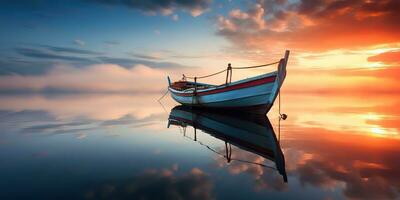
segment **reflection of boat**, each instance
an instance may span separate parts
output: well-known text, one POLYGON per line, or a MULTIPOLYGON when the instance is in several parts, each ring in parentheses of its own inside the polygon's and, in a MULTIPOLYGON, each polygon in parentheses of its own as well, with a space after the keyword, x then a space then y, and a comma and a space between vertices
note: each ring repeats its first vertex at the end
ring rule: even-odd
POLYGON ((225 142, 226 152, 225 156, 230 163, 231 157, 231 150, 230 153, 227 144, 231 144, 240 148, 246 151, 254 153, 275 162, 276 168, 283 177, 285 183, 287 180, 284 157, 278 141, 271 124, 269 120, 266 116, 254 116, 256 115, 243 116, 243 113, 237 113, 233 112, 223 114, 219 112, 196 109, 184 106, 178 106, 173 108, 169 116, 168 127, 171 124, 186 128, 187 125, 194 127, 195 131, 195 141, 196 139, 196 129, 199 129, 225 142))
POLYGON ((286 76, 286 67, 289 55, 289 51, 286 51, 285 56, 280 61, 264 65, 245 67, 233 67, 229 64, 227 69, 210 75, 199 77, 191 77, 183 76, 182 80, 171 83, 169 79, 169 90, 173 99, 183 105, 211 108, 219 108, 240 109, 247 112, 262 114, 266 114, 273 104, 279 92, 281 86, 286 76), (263 67, 274 64, 278 64, 277 70, 272 72, 249 78, 233 82, 231 82, 232 72, 233 69, 245 69, 263 67), (201 78, 205 78, 222 73, 227 72, 225 84, 219 85, 214 85, 196 82, 201 78), (194 82, 186 81, 193 78, 194 82))

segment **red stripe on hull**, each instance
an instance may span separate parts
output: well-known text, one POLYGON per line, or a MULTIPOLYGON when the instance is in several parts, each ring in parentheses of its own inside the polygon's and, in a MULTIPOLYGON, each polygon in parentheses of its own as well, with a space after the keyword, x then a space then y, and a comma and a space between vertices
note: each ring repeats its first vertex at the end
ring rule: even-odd
MULTIPOLYGON (((260 85, 267 83, 271 83, 275 81, 276 77, 277 76, 271 76, 273 77, 268 77, 261 79, 251 81, 242 83, 235 85, 222 88, 208 91, 200 92, 197 93, 197 96, 201 96, 206 95, 220 93, 235 90, 245 88, 252 87, 260 85)), ((193 93, 180 93, 172 92, 175 94, 179 96, 193 96, 193 93)))

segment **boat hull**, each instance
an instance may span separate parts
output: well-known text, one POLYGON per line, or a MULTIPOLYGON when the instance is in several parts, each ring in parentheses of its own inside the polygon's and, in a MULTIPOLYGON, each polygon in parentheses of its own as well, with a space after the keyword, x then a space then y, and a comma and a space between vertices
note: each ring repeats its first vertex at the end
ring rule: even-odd
POLYGON ((200 91, 197 94, 180 92, 170 88, 172 98, 176 101, 183 105, 189 106, 210 108, 217 109, 229 109, 240 110, 253 113, 262 114, 266 114, 272 105, 271 98, 274 94, 273 90, 277 83, 275 79, 276 75, 272 74, 269 76, 263 76, 258 78, 216 88, 212 90, 200 91))
POLYGON ((169 90, 173 99, 179 103, 186 106, 207 108, 208 109, 228 109, 241 110, 247 112, 258 114, 266 114, 272 106, 278 94, 286 76, 286 67, 289 54, 287 50, 284 58, 279 61, 278 69, 276 71, 258 76, 218 86, 216 86, 195 82, 173 82, 176 83, 187 83, 192 86, 187 88, 174 87, 169 80, 169 90), (206 85, 208 87, 200 87, 206 85))

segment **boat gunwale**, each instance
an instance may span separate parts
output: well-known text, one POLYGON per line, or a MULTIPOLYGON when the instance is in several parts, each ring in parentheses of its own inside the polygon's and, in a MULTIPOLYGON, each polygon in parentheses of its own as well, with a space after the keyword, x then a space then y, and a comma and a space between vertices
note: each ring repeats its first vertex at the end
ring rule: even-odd
MULTIPOLYGON (((212 92, 216 90, 219 90, 227 88, 233 87, 240 84, 244 84, 249 82, 261 80, 266 78, 270 78, 274 77, 274 79, 270 82, 266 82, 271 83, 276 82, 277 78, 277 71, 276 71, 256 76, 240 80, 230 83, 221 85, 216 87, 198 90, 197 91, 198 95, 211 95, 209 94, 200 94, 198 93, 203 93, 212 92)), ((187 89, 182 91, 169 87, 169 90, 174 94, 180 96, 194 96, 194 88, 187 89)), ((214 93, 211 94, 219 94, 228 91, 224 91, 218 92, 218 91, 214 93)), ((266 84, 266 83, 262 83, 262 84, 266 84)), ((252 86, 248 86, 250 87, 254 87, 252 86)), ((242 88, 238 88, 238 89, 242 89, 242 88)), ((244 88, 249 88, 245 87, 244 88)), ((234 90, 236 89, 231 89, 234 90)))

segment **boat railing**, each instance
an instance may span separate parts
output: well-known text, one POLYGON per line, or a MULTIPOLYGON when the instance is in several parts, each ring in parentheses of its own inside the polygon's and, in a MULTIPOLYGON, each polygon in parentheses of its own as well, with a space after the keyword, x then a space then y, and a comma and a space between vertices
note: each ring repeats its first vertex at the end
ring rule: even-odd
MULTIPOLYGON (((226 77, 225 84, 221 84, 224 85, 226 85, 232 82, 232 78, 233 70, 236 69, 240 70, 243 69, 249 69, 265 67, 273 65, 278 64, 278 70, 276 71, 280 71, 280 68, 284 65, 286 66, 287 61, 288 57, 288 51, 285 52, 285 57, 281 59, 278 61, 261 65, 248 66, 240 67, 232 67, 231 63, 228 63, 228 67, 225 69, 208 75, 200 76, 185 76, 187 75, 183 74, 182 80, 187 81, 185 80, 190 79, 194 80, 195 85, 194 88, 195 93, 197 90, 197 80, 211 77, 226 72, 226 77)), ((282 77, 278 77, 279 80, 282 77)))
POLYGON ((277 64, 281 62, 281 61, 282 60, 266 64, 260 65, 251 66, 239 67, 232 67, 230 62, 229 64, 228 62, 228 67, 225 69, 208 75, 200 76, 185 76, 187 75, 183 74, 182 80, 193 79, 191 80, 196 80, 200 79, 207 78, 220 74, 224 72, 227 72, 226 79, 226 83, 231 82, 232 78, 232 73, 233 69, 248 69, 264 67, 273 65, 277 64))

